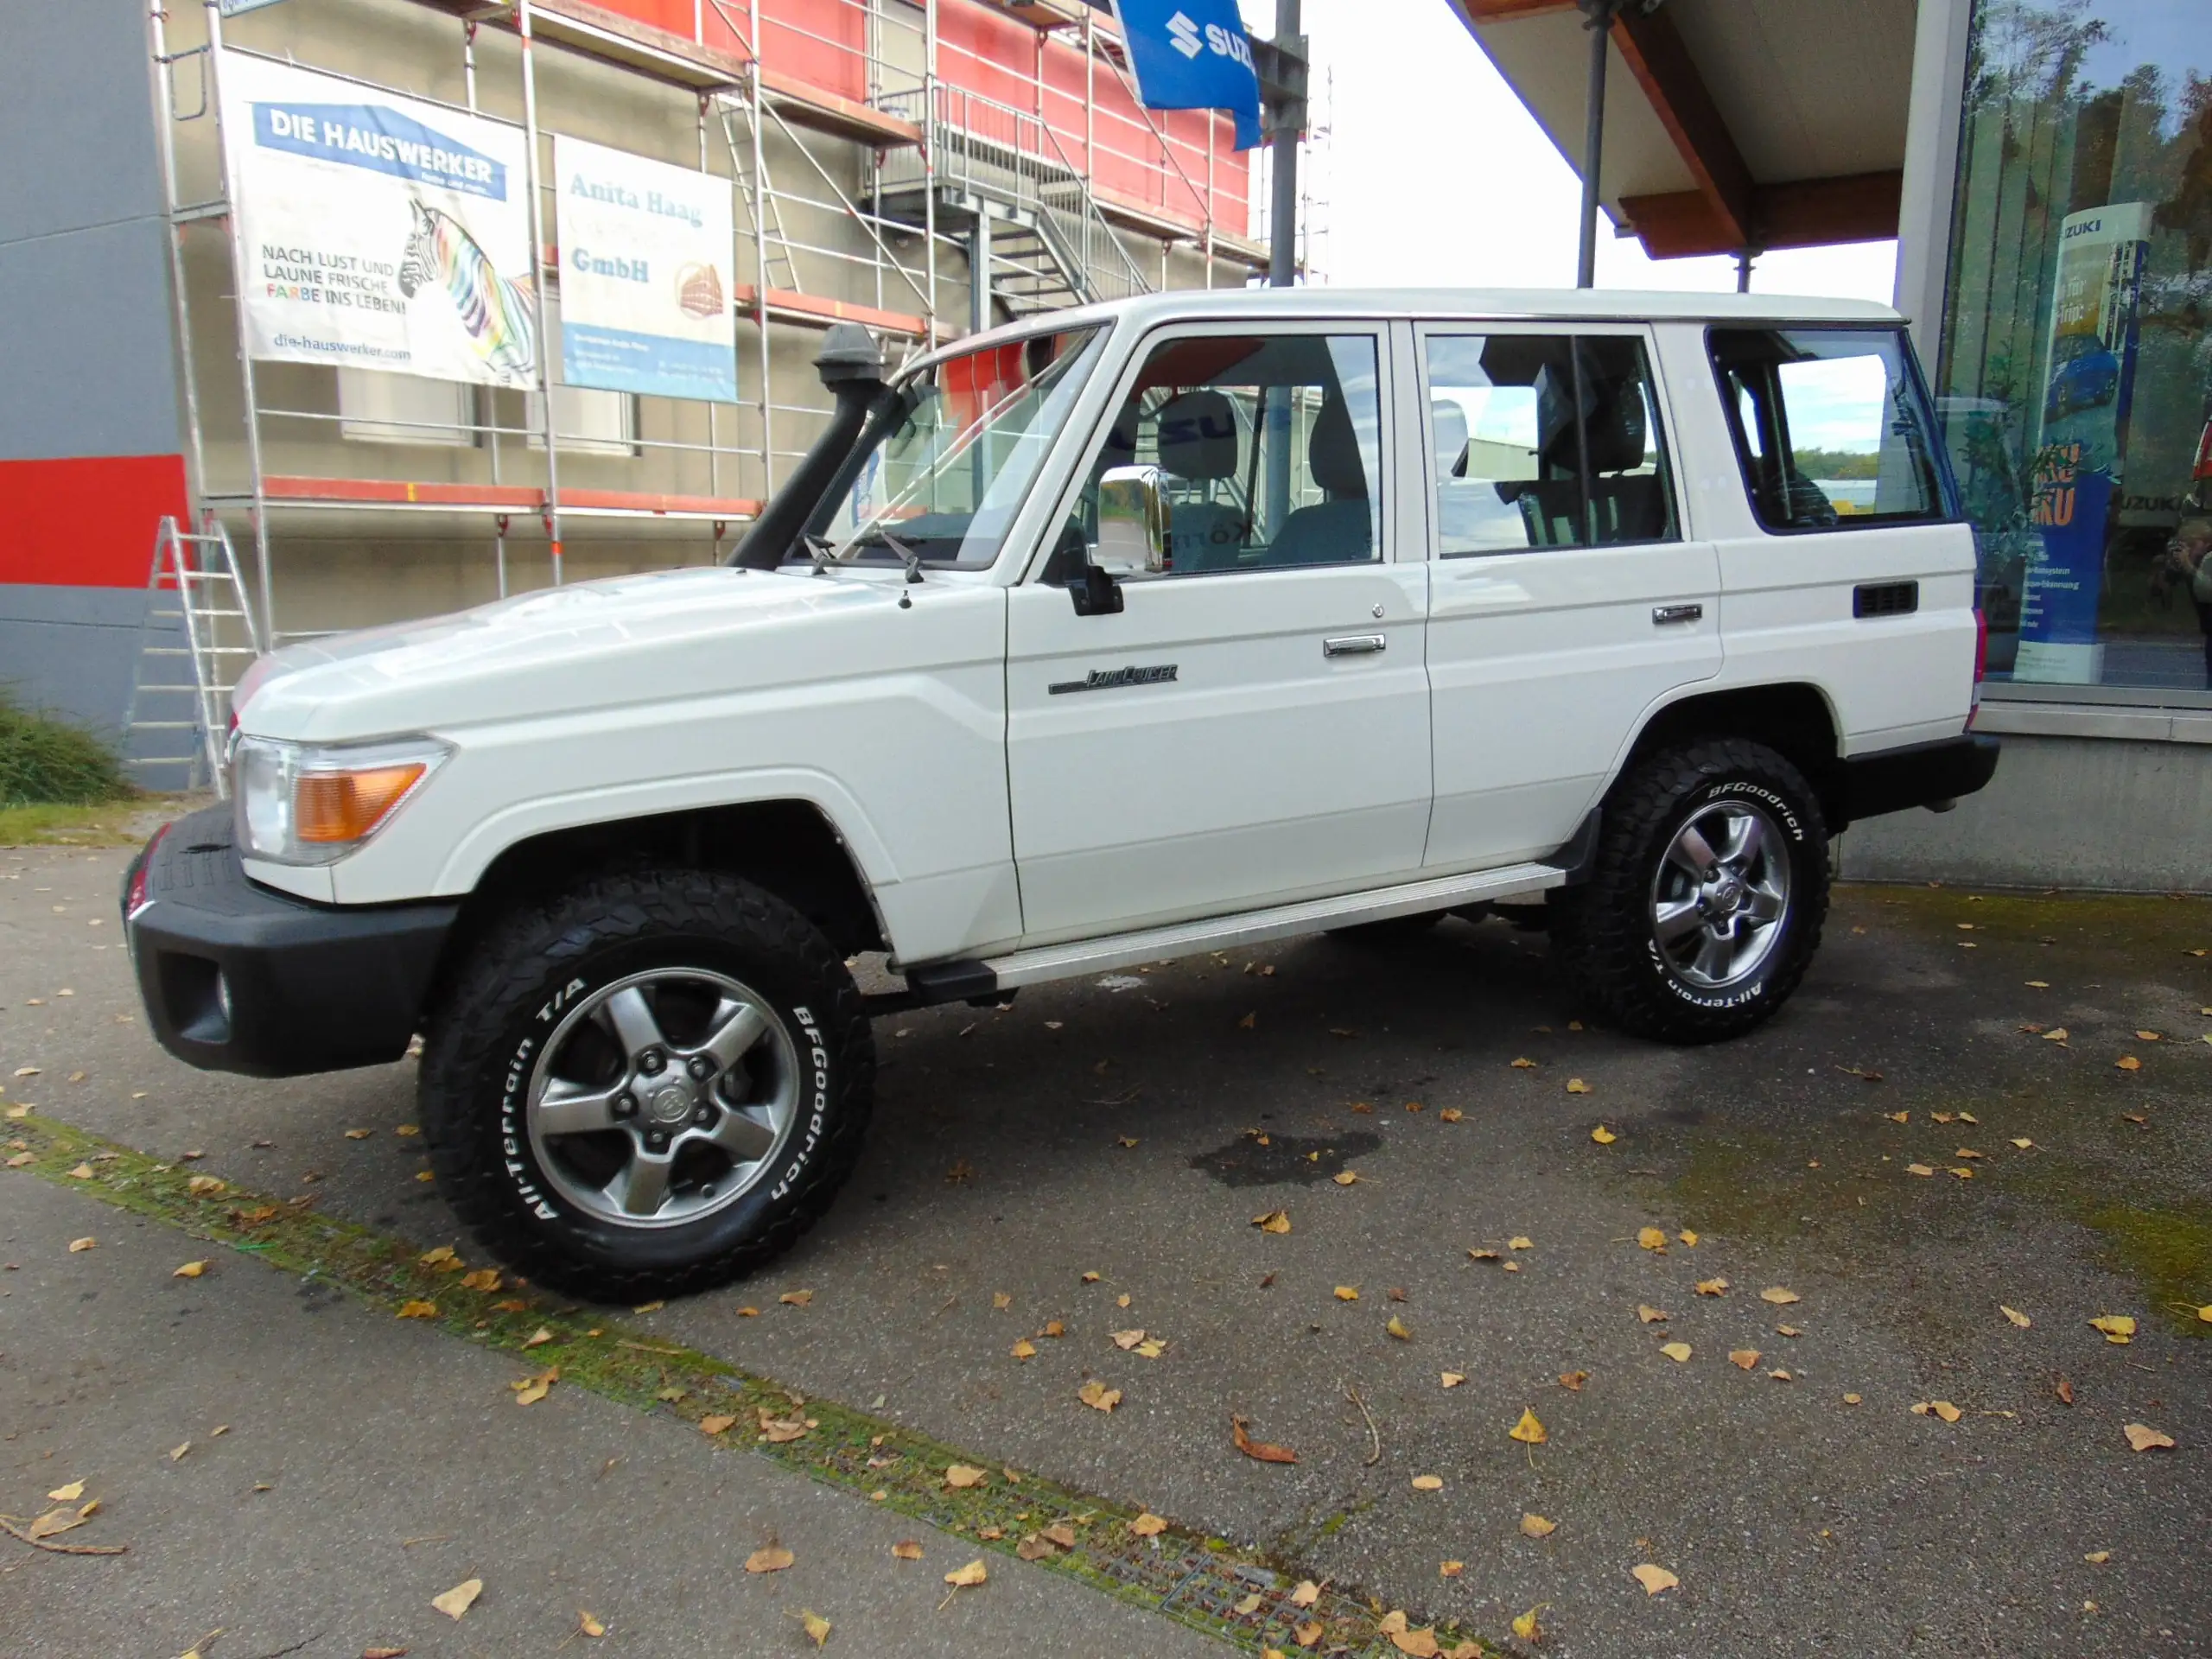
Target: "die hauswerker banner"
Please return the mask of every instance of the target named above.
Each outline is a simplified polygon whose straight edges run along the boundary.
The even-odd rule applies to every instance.
[[[505,124],[226,49],[220,63],[221,116],[231,203],[239,222],[247,351],[258,359],[372,368],[497,385],[534,386],[538,362],[524,132]]]
[[[735,322],[729,288],[734,228],[729,180],[557,135],[554,145],[560,262],[560,377],[568,385],[668,397],[734,402],[737,397]]]

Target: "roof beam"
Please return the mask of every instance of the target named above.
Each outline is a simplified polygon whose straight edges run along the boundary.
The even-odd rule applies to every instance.
[[[1713,217],[1737,250],[1753,245],[1753,186],[1750,170],[1669,15],[1663,10],[1646,11],[1631,5],[1616,13],[1611,37],[1691,175]]]
[[[1903,173],[1894,170],[1751,187],[1750,246],[1764,250],[1887,239],[1897,234]],[[1650,257],[1662,258],[1739,252],[1747,245],[1738,227],[1717,215],[1704,192],[1694,190],[1623,198],[1620,209]]]

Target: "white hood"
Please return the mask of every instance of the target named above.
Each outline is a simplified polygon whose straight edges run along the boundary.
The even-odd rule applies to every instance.
[[[334,741],[460,728],[832,677],[881,660],[863,641],[913,630],[895,627],[901,583],[894,574],[842,570],[826,577],[713,566],[609,579],[538,592],[429,620],[394,625],[289,646],[257,662],[239,687],[239,726],[252,735]]]

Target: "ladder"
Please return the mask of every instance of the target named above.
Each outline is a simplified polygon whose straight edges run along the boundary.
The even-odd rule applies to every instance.
[[[206,779],[222,798],[229,793],[224,753],[230,725],[232,690],[242,671],[264,650],[232,543],[219,521],[211,518],[201,533],[184,533],[171,515],[160,521],[149,576],[148,605],[124,721],[127,766],[182,769],[180,788],[189,789]]]

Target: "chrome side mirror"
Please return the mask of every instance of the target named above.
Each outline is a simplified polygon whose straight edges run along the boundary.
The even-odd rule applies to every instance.
[[[1098,500],[1098,543],[1090,560],[1093,566],[1111,578],[1164,573],[1169,567],[1172,507],[1166,489],[1166,474],[1156,465],[1112,467],[1102,475]]]

